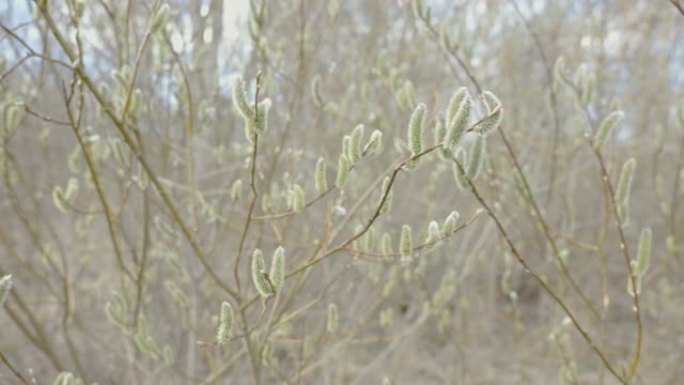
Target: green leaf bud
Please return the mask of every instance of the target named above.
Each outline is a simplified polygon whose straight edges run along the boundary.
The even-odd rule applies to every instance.
[[[408,146],[413,155],[415,155],[421,152],[423,148],[422,136],[426,118],[426,105],[420,102],[413,112],[411,116],[408,128]]]

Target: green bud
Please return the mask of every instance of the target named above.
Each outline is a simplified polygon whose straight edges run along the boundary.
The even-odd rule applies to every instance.
[[[594,147],[598,149],[602,146],[607,138],[610,134],[614,126],[618,123],[623,119],[624,115],[623,111],[612,111],[603,121],[602,121],[596,134],[594,138]]]
[[[223,302],[221,305],[219,325],[217,333],[217,344],[224,344],[228,342],[232,336],[232,331],[234,323],[234,312],[232,307],[229,302]]]
[[[271,264],[269,275],[274,288],[277,293],[279,293],[283,286],[285,277],[285,253],[283,247],[278,247],[274,252]]]
[[[355,127],[350,136],[349,143],[347,155],[352,164],[356,163],[361,157],[362,153],[361,144],[364,134],[364,127],[361,123]]]
[[[235,202],[241,199],[242,195],[242,186],[243,184],[241,179],[238,179],[232,184],[230,198]]]
[[[328,185],[326,169],[326,164],[325,159],[322,157],[318,159],[315,168],[315,180],[314,178],[316,192],[320,195],[324,193],[324,192],[328,190]]]
[[[456,232],[456,225],[460,215],[457,211],[452,211],[446,218],[442,227],[442,235],[443,237],[447,237],[454,233],[455,230]]]
[[[413,250],[413,244],[411,227],[408,225],[403,225],[401,235],[399,246],[399,250],[400,254],[403,260],[410,260],[412,256]]]
[[[259,294],[265,298],[274,295],[274,289],[270,281],[270,278],[266,272],[264,260],[262,252],[258,249],[254,249],[251,258],[251,273],[253,282]]]
[[[349,170],[350,164],[345,154],[340,154],[338,161],[338,166],[337,171],[336,186],[338,189],[342,189],[347,181]]]
[[[639,241],[636,266],[634,273],[639,276],[643,275],[648,268],[650,263],[651,249],[652,237],[651,230],[648,228],[642,230]]]
[[[630,158],[629,160],[624,163],[618,183],[615,198],[616,202],[618,206],[625,206],[628,204],[631,187],[632,182],[636,165],[636,161],[634,158]]]
[[[413,112],[411,116],[408,128],[408,146],[413,156],[421,152],[423,148],[422,136],[426,118],[426,105],[420,102]]]
[[[466,172],[468,179],[472,180],[476,179],[480,172],[484,163],[485,151],[486,144],[484,136],[478,135],[472,148],[468,162],[468,166]]]
[[[448,126],[447,130],[446,139],[444,143],[444,148],[449,152],[454,152],[456,146],[460,143],[464,136],[469,121],[472,108],[472,99],[469,94],[466,94],[462,99],[459,107],[454,114],[454,116],[451,120],[447,122]]]
[[[290,194],[291,194],[291,207],[292,211],[297,212],[301,211],[304,207],[305,203],[305,194],[303,190],[300,185],[294,184],[292,187]]]

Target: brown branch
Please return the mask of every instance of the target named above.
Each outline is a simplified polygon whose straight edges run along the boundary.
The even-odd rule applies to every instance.
[[[681,5],[678,0],[670,0],[670,1],[676,8],[683,17],[684,15],[684,6]]]

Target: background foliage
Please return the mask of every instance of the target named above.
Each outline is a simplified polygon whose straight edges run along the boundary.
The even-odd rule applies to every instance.
[[[548,384],[677,384],[684,373],[684,287],[682,283],[684,115],[681,109],[684,13],[675,1],[598,1],[490,0],[484,1],[204,0],[200,1],[20,0],[0,4],[0,175],[0,276],[12,275],[0,284],[0,383],[198,384]],[[452,95],[464,85],[474,98],[470,125],[489,113],[479,97],[488,89],[502,101],[503,123],[489,134],[479,177],[459,187],[454,178],[454,160],[432,133],[445,120]],[[248,130],[263,125],[235,107],[234,81],[244,78],[248,107],[268,117],[263,133]],[[412,114],[419,103],[426,105],[420,152],[407,135]],[[651,264],[644,264],[647,248],[640,254],[639,237],[652,231]],[[614,110],[615,124],[599,147],[595,136]],[[353,164],[345,181],[340,181],[338,157],[342,151]],[[635,161],[632,188],[619,180],[623,165]],[[469,131],[460,146],[470,157],[478,135]],[[273,255],[281,246],[284,275],[281,287]],[[444,232],[443,223],[454,210],[461,215],[452,231]],[[264,270],[252,271],[255,248],[263,252]],[[276,287],[257,291],[254,283]],[[637,296],[627,290],[637,284]]]

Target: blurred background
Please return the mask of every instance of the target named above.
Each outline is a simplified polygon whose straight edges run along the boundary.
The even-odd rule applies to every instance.
[[[11,275],[13,285],[0,310],[0,384],[49,384],[66,372],[88,384],[680,384],[684,371],[684,268],[683,263],[684,97],[684,13],[675,1],[545,0],[364,1],[360,0],[163,0],[13,0],[0,3],[0,276]],[[472,124],[488,113],[479,96],[487,89],[500,99],[504,114],[500,127],[489,133],[482,171],[471,187],[460,188],[454,179],[453,162],[435,150],[408,167],[407,126],[417,104],[427,105],[423,149],[438,145],[433,133],[447,116],[451,96],[465,86],[474,99]],[[259,247],[269,265],[276,247],[285,248],[287,277],[281,291],[265,300],[258,295],[250,276],[250,254]],[[382,134],[382,150],[363,152],[341,189],[335,186],[344,137],[363,123],[363,145],[375,129]],[[245,120],[234,106],[234,81],[243,77],[249,104],[269,98],[268,127],[255,144],[245,137]],[[636,298],[627,289],[642,230],[652,232],[650,263],[638,277],[640,289]],[[615,204],[624,163],[633,158],[637,164],[619,221]],[[232,339],[216,344],[220,307],[225,300],[235,309]],[[456,231],[435,240],[429,234],[431,220],[441,225],[453,211],[460,213]],[[615,111],[624,112],[598,151],[592,143],[605,118]],[[413,229],[411,258],[399,258],[402,226]],[[379,210],[385,177],[394,175],[390,208]],[[326,165],[324,189],[315,170],[320,158]],[[475,134],[467,134],[461,147],[470,155]]]

